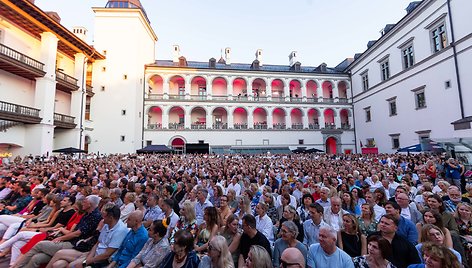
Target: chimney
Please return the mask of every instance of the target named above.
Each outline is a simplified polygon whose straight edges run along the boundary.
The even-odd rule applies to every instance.
[[[231,48],[227,47],[226,49],[225,47],[225,61],[227,65],[230,65],[231,63]]]
[[[255,54],[256,58],[256,60],[260,61],[259,62],[259,66],[262,66],[263,65],[262,56],[262,49],[257,49]]]
[[[177,63],[179,62],[180,54],[180,49],[178,45],[173,45],[173,63]]]
[[[289,55],[289,65],[290,67],[294,65],[297,61],[297,53],[296,51],[292,51]]]
[[[44,12],[55,21],[58,23],[60,23],[61,19],[58,13],[57,12],[49,11]]]
[[[214,58],[210,58],[209,61],[209,68],[214,68],[212,69],[216,68],[216,59]]]
[[[79,26],[75,26],[74,28],[73,26],[73,33],[79,38],[83,41],[86,41],[87,33],[87,29],[84,27]]]

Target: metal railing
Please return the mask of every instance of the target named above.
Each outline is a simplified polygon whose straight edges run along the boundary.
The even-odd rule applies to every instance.
[[[317,103],[318,102],[318,98],[316,97],[312,98],[307,98],[307,102],[313,103]]]
[[[336,127],[337,126],[333,123],[325,123],[325,129],[335,129]]]
[[[190,95],[191,100],[207,100],[207,95]]]
[[[180,130],[185,128],[185,125],[182,123],[169,123],[168,127],[170,128],[168,129],[178,129]]]
[[[40,110],[38,109],[33,108],[25,106],[15,104],[6,102],[0,101],[0,112],[6,112],[14,114],[29,116],[34,117],[39,117],[39,114]]]
[[[185,95],[177,95],[171,94],[170,96],[169,94],[169,99],[185,99]]]
[[[326,103],[334,103],[334,99],[332,98],[323,98],[323,102]]]
[[[148,99],[163,99],[163,94],[148,94]]]
[[[206,129],[206,123],[204,124],[191,124],[191,129]]]
[[[341,129],[351,129],[351,127],[349,123],[342,123],[341,125]]]
[[[224,95],[213,95],[212,98],[214,100],[227,100],[228,98],[228,96]]]
[[[248,124],[246,123],[238,123],[234,124],[234,129],[248,129]]]
[[[313,124],[309,124],[309,129],[320,129],[320,127],[318,123],[311,123]]]
[[[77,86],[78,79],[77,79],[62,72],[58,70],[56,70],[56,79],[62,80],[70,84]]]
[[[268,127],[267,123],[254,123],[253,127],[255,128],[253,129],[268,129]]]
[[[43,71],[44,64],[32,58],[9,47],[2,44],[0,44],[0,54],[4,55],[8,57],[16,60],[32,67]]]
[[[348,103],[348,98],[339,98],[338,101],[340,103]]]
[[[212,126],[213,129],[226,129],[228,128],[228,124],[226,123],[214,123]]]
[[[64,123],[75,124],[74,121],[75,121],[75,117],[62,114],[56,113],[54,113],[54,121],[56,121]]]
[[[162,124],[160,123],[150,123],[149,125],[148,123],[147,129],[151,130],[158,129],[162,129]]]
[[[292,125],[292,129],[303,129],[303,123],[293,123]]]
[[[277,123],[273,125],[273,129],[278,129],[278,130],[282,129],[286,129],[286,125],[285,123],[281,124],[283,123]]]

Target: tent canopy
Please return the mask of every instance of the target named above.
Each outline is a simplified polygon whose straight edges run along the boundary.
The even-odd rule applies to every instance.
[[[137,149],[137,153],[172,153],[173,151],[173,150],[164,145],[149,145],[143,148],[138,150]]]
[[[440,152],[444,152],[444,150],[441,146],[436,143],[432,142],[428,142],[430,143],[421,144],[421,143],[413,145],[398,149],[397,152]]]
[[[79,149],[71,147],[66,147],[68,148],[63,148],[55,150],[52,151],[55,153],[63,153],[67,154],[82,153],[86,153],[86,151]]]

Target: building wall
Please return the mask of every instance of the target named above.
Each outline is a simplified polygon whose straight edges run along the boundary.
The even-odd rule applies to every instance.
[[[442,139],[467,135],[468,131],[455,131],[452,122],[461,118],[458,89],[454,63],[453,50],[450,44],[452,40],[452,34],[446,0],[425,1],[409,15],[402,19],[397,26],[379,40],[357,60],[350,67],[354,99],[354,108],[357,139],[362,142],[365,146],[367,139],[375,139],[375,143],[380,152],[393,152],[397,149],[392,147],[392,135],[399,135],[400,147],[410,146],[419,143],[420,137],[427,136],[432,139]],[[471,29],[468,25],[465,10],[472,8],[472,3],[465,1],[451,1],[456,40],[463,39],[457,46],[464,104],[465,116],[472,116],[472,105],[466,100],[472,98],[469,88],[472,84],[470,76],[465,74],[472,61],[471,50],[472,46]],[[434,52],[431,37],[431,30],[438,18],[446,24],[447,46],[439,52]],[[402,60],[402,50],[408,43],[413,44],[414,52],[414,65],[405,70]],[[390,78],[385,81],[381,81],[381,73],[380,62],[388,56],[390,67]],[[415,90],[424,87],[426,107],[421,109],[416,108]],[[396,97],[397,115],[390,116],[389,101]],[[364,91],[362,77],[367,71],[369,79],[369,89]],[[369,106],[372,120],[366,123],[366,110]],[[360,142],[356,144],[360,148]]]
[[[99,151],[104,153],[127,152],[133,152],[141,147],[143,92],[144,65],[154,61],[154,50],[155,40],[147,23],[144,18],[138,10],[114,9],[107,9],[99,8],[94,10],[96,14],[95,21],[94,47],[99,51],[106,54],[106,59],[93,65],[93,84],[96,93],[91,104],[91,117],[93,122],[94,130],[91,136],[92,142],[89,147],[90,151]],[[125,136],[125,142],[120,142],[120,136]],[[126,110],[126,115],[122,115],[122,110]],[[122,42],[125,36],[128,42]]]

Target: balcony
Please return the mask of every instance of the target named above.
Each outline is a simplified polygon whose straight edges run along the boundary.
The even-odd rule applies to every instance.
[[[248,124],[246,123],[235,123],[234,125],[234,129],[248,129]]]
[[[214,95],[213,97],[212,95],[212,100],[227,100],[228,98],[227,96],[223,95]]]
[[[325,129],[336,129],[336,125],[333,123],[325,123]]]
[[[277,123],[273,125],[273,129],[282,130],[282,129],[286,129],[286,124],[284,123]]]
[[[38,77],[43,77],[47,73],[43,70],[44,64],[13,49],[0,43],[0,69],[11,73],[28,79],[33,80]]]
[[[253,127],[255,128],[253,129],[257,129],[259,130],[264,129],[268,129],[268,127],[267,123],[263,123],[264,122],[260,123],[254,123]]]
[[[351,128],[351,127],[349,123],[341,123],[341,129],[346,130],[352,129]]]
[[[212,127],[214,129],[228,129],[228,124],[226,123],[214,123]]]
[[[349,100],[348,98],[340,98],[339,97],[338,102],[342,104],[347,104]]]
[[[196,124],[191,124],[191,129],[195,130],[200,129],[206,129],[206,123],[198,123]]]
[[[62,72],[58,70],[56,70],[56,82],[57,80],[56,89],[57,89],[61,91],[68,92],[75,91],[79,89],[79,87],[77,83],[78,81],[77,79]]]
[[[162,100],[163,98],[163,94],[148,94],[147,97],[148,99],[153,100]]]
[[[4,132],[8,130],[8,129],[17,125],[22,124],[18,122],[9,121],[5,120],[0,120],[0,132]]]
[[[169,129],[178,130],[183,130],[185,128],[184,123],[169,123],[168,127]]]
[[[92,85],[87,83],[86,86],[86,92],[87,96],[93,97],[95,93],[93,91],[93,87],[91,86]]]
[[[57,113],[54,113],[54,125],[58,128],[68,129],[72,129],[76,127],[75,121],[75,117],[70,116]]]
[[[309,124],[309,129],[320,129],[320,127],[318,123],[311,123],[313,124]]]
[[[334,103],[334,99],[332,98],[323,98],[323,103]]]
[[[162,129],[162,124],[160,123],[155,123],[151,124],[148,124],[147,129],[150,130],[158,130]]]
[[[292,125],[292,129],[298,129],[296,130],[303,129],[303,124],[301,123],[293,123]]]
[[[36,124],[41,122],[42,118],[39,117],[40,110],[38,109],[6,102],[0,101],[0,119],[5,120],[30,124]]]
[[[174,99],[172,100],[181,99],[181,100],[185,99],[185,95],[175,95],[171,94],[170,96],[169,94],[169,99]],[[155,94],[156,96],[159,94]]]

